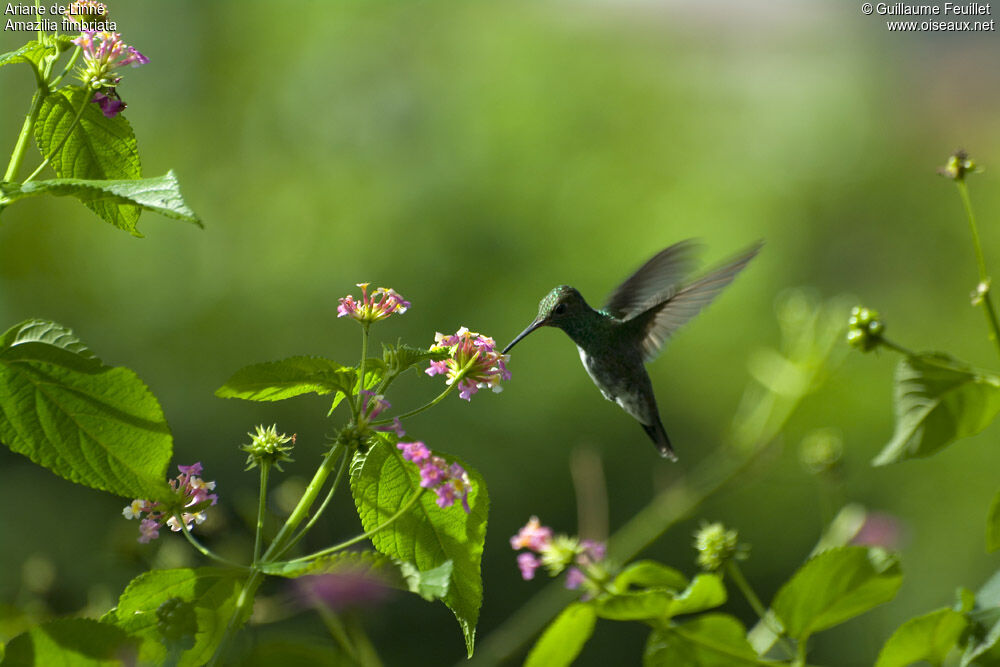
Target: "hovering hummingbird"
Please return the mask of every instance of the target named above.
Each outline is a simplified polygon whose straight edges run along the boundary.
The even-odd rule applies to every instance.
[[[603,309],[597,310],[590,307],[576,288],[566,285],[555,287],[540,301],[538,314],[534,321],[503,350],[505,354],[527,335],[544,325],[563,329],[576,344],[584,367],[605,398],[614,402],[640,422],[662,456],[677,460],[660,418],[651,383],[643,364],[656,356],[670,336],[711,302],[735,277],[760,250],[762,243],[757,243],[718,268],[697,279],[687,280],[695,265],[696,244],[689,238],[660,251],[613,291]]]

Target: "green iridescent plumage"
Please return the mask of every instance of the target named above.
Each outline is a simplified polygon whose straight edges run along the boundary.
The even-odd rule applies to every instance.
[[[761,249],[760,242],[701,278],[686,280],[695,265],[695,245],[689,239],[666,248],[648,261],[612,292],[604,309],[597,310],[588,305],[580,293],[571,286],[561,285],[551,290],[541,301],[536,319],[504,349],[505,354],[521,339],[542,326],[552,326],[562,329],[577,345],[583,365],[606,399],[613,401],[638,420],[663,456],[677,460],[661,421],[649,377],[643,364],[657,355],[671,335],[712,301]]]

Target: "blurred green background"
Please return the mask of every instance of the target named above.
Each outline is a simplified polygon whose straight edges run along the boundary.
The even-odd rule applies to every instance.
[[[0,228],[0,329],[30,317],[50,318],[73,328],[105,362],[134,368],[159,397],[173,429],[177,463],[203,462],[222,499],[204,539],[223,554],[246,554],[257,476],[241,473],[245,433],[260,422],[299,434],[295,459],[271,500],[278,512],[313,469],[334,424],[326,419],[323,398],[262,405],[215,399],[212,391],[242,365],[300,354],[320,354],[354,364],[359,328],[335,317],[336,300],[361,280],[394,287],[414,304],[410,312],[375,328],[376,339],[424,344],[463,325],[507,342],[534,317],[538,299],[555,284],[573,283],[593,304],[656,250],[688,236],[703,239],[709,264],[763,238],[766,249],[723,296],[684,330],[650,368],[663,419],[682,460],[676,465],[659,459],[641,429],[596,391],[563,333],[544,329],[518,346],[505,392],[446,404],[412,421],[409,433],[471,462],[489,481],[491,513],[484,565],[485,595],[478,637],[485,638],[544,584],[521,581],[507,540],[532,513],[559,531],[576,532],[578,519],[569,463],[573,451],[594,451],[604,463],[612,531],[721,443],[748,378],[746,361],[754,349],[779,342],[773,302],[789,286],[807,286],[822,298],[847,292],[883,312],[892,338],[914,349],[943,349],[980,365],[998,367],[981,314],[968,305],[976,277],[968,229],[953,185],[933,173],[961,145],[989,169],[970,181],[989,263],[998,271],[1000,128],[996,33],[889,34],[881,17],[863,17],[855,3],[443,2],[248,3],[151,0],[110,5],[124,37],[153,61],[126,73],[121,89],[149,177],[173,168],[206,229],[144,214],[140,240],[112,228],[70,199],[28,200],[6,210]],[[692,533],[700,517],[733,525],[754,548],[744,570],[766,601],[807,554],[822,530],[819,484],[797,461],[800,440],[817,426],[837,429],[845,443],[845,495],[902,521],[905,582],[895,601],[817,638],[810,663],[870,665],[880,645],[904,618],[951,602],[956,585],[977,588],[999,565],[984,549],[984,521],[1000,467],[996,425],[930,459],[874,469],[868,463],[890,436],[893,357],[852,354],[794,417],[777,448],[736,485],[645,553],[693,573]],[[3,449],[0,455],[0,600],[39,611],[104,610],[143,567],[195,564],[191,550],[172,534],[147,547],[136,544],[136,525],[120,518],[125,501],[70,484]],[[447,608],[399,594],[362,615],[386,664],[416,659],[433,666],[461,660],[465,647]],[[601,622],[579,665],[636,664],[646,632],[639,624]],[[0,71],[0,154],[11,150],[34,84],[27,67]],[[359,526],[345,498],[311,540],[315,548],[353,534]],[[393,388],[396,406],[416,406],[440,389],[440,380],[412,373]],[[301,613],[259,632],[322,638],[324,630],[313,614]],[[275,584],[264,599],[282,615],[283,590]],[[16,47],[23,36],[0,32],[0,52]],[[751,609],[735,598],[727,609],[751,623]]]

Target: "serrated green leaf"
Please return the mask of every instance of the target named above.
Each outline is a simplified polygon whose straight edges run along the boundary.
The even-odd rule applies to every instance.
[[[462,630],[469,656],[473,651],[475,630],[482,598],[481,562],[489,503],[484,480],[475,470],[462,463],[472,482],[468,500],[471,512],[466,515],[459,502],[449,508],[438,507],[433,493],[425,492],[415,506],[388,527],[374,534],[371,539],[377,550],[395,559],[412,563],[417,570],[424,572],[441,566],[449,560],[454,563],[449,590],[443,601],[452,610]],[[367,531],[378,527],[395,514],[412,498],[412,494],[421,492],[420,481],[416,466],[404,460],[399,450],[381,439],[364,454],[357,453],[352,461],[350,479],[352,492],[363,527]],[[456,459],[444,456],[449,463]]]
[[[30,65],[37,71],[40,65],[41,61],[51,49],[41,44],[35,40],[32,40],[15,50],[0,55],[0,67],[7,65],[21,63],[26,63]]]
[[[2,663],[3,667],[44,667],[55,665],[62,667],[116,667],[134,664],[138,641],[131,637],[121,628],[89,619],[56,619],[35,627],[14,638],[6,645]]]
[[[776,594],[772,608],[791,638],[803,641],[816,632],[839,624],[893,598],[901,585],[902,575],[897,557],[880,549],[849,546],[828,550],[809,559]]]
[[[450,353],[446,350],[433,350],[413,347],[405,344],[391,345],[383,344],[383,362],[389,374],[398,375],[412,367],[423,362],[434,360],[442,360],[448,358]]]
[[[263,563],[259,566],[261,571],[269,575],[291,578],[321,574],[338,574],[368,576],[384,581],[387,585],[402,587],[404,583],[398,565],[390,558],[382,554],[371,551],[342,551],[308,561],[277,563]]]
[[[219,397],[258,401],[278,401],[308,393],[323,395],[333,392],[349,392],[356,381],[356,372],[353,368],[345,367],[331,360],[313,356],[298,356],[278,361],[253,364],[237,371],[215,394]]]
[[[95,180],[129,180],[142,178],[137,145],[133,130],[123,114],[110,118],[105,117],[97,104],[86,102],[94,92],[77,87],[67,87],[51,93],[43,101],[35,127],[35,137],[42,155],[51,158],[50,164],[59,178]],[[136,236],[141,236],[135,228],[142,208],[133,204],[121,204],[112,199],[96,199],[86,202],[87,206],[106,221]],[[73,122],[81,105],[85,105],[78,123]]]
[[[157,625],[156,612],[160,605],[173,598],[179,598],[194,605],[197,625],[193,647],[183,653],[178,667],[202,665],[211,658],[222,639],[228,624],[236,609],[236,604],[244,579],[234,571],[217,568],[200,568],[196,569],[155,570],[143,573],[130,582],[117,603],[117,625],[133,635],[148,640],[142,644],[142,661],[158,663],[166,654]],[[245,617],[236,619],[237,628],[247,621]],[[252,605],[248,605],[246,612],[247,617]]]
[[[134,372],[126,368],[104,366],[69,329],[49,321],[28,320],[11,328],[0,337],[0,442],[70,481],[130,498],[161,499],[170,495],[165,478],[172,451],[172,437],[158,401]]]
[[[572,664],[593,632],[596,621],[596,615],[592,606],[586,603],[572,603],[565,608],[544,631],[530,652],[523,667],[564,667]]]
[[[641,560],[631,564],[623,570],[614,580],[613,584],[618,591],[625,592],[632,586],[636,586],[648,588],[665,588],[680,591],[685,589],[689,584],[688,580],[680,571],[651,560]]]
[[[723,614],[707,614],[696,617],[685,623],[654,630],[648,638],[643,661],[644,667],[741,667],[774,664],[759,658],[747,641],[745,629],[737,619]]]
[[[360,383],[356,373],[358,369],[350,368],[351,374],[344,376],[344,382],[339,393],[334,396],[328,414],[332,414],[336,407],[349,395],[356,396],[360,388]],[[365,390],[373,390],[382,382],[385,366],[381,359],[367,358],[365,372]]]
[[[85,203],[98,202],[108,202],[120,206],[135,206],[172,218],[194,223],[203,226],[199,218],[186,204],[180,192],[178,180],[172,170],[160,177],[123,180],[91,180],[72,178],[62,178],[28,182],[24,184],[12,183],[1,183],[6,200],[12,201],[41,195],[73,196]],[[134,233],[134,227],[126,230]]]
[[[942,354],[928,354],[902,358],[896,370],[895,404],[896,424],[893,437],[874,460],[872,465],[883,465],[912,458],[930,456],[955,440],[977,434],[993,421],[1000,410],[1000,378],[977,371],[960,362]]]
[[[665,620],[679,615],[699,612],[722,605],[727,599],[725,587],[718,575],[702,573],[696,576],[685,590],[679,593],[669,589],[649,589],[612,595],[592,602],[599,617],[617,620]]]
[[[908,620],[896,630],[883,647],[878,656],[876,667],[906,667],[923,660],[937,665],[942,664],[948,653],[954,648],[968,624],[964,615],[949,608],[944,608]]]

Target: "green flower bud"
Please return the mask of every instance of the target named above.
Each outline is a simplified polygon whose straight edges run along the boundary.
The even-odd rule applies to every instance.
[[[938,173],[955,181],[964,181],[966,173],[974,173],[978,171],[976,163],[969,157],[966,151],[960,149],[951,156],[945,166],[938,169]]]
[[[252,439],[250,444],[242,446],[242,450],[248,453],[246,471],[266,462],[282,471],[280,463],[293,461],[288,454],[294,448],[285,444],[291,442],[293,446],[295,442],[295,435],[289,436],[276,432],[276,424],[266,428],[261,425],[256,428],[256,433],[248,433]]]
[[[197,620],[193,603],[185,601],[178,597],[173,597],[162,603],[156,610],[157,628],[161,635],[170,642],[177,642],[186,637],[193,637],[197,631]]]
[[[580,542],[577,538],[564,535],[555,535],[547,547],[541,554],[541,562],[547,569],[551,576],[555,576],[572,564],[580,548]]]
[[[831,429],[817,429],[808,434],[803,440],[800,447],[800,459],[802,463],[810,472],[818,474],[834,469],[839,465],[843,452],[843,443],[837,432]]]
[[[848,330],[846,336],[847,344],[867,352],[878,346],[885,329],[884,323],[879,318],[878,312],[872,309],[857,306],[852,309],[848,322]]]
[[[744,560],[747,555],[747,547],[739,544],[737,531],[733,529],[726,529],[722,523],[703,524],[695,534],[695,541],[694,545],[698,553],[696,562],[703,570],[712,571],[720,569],[730,559]]]

